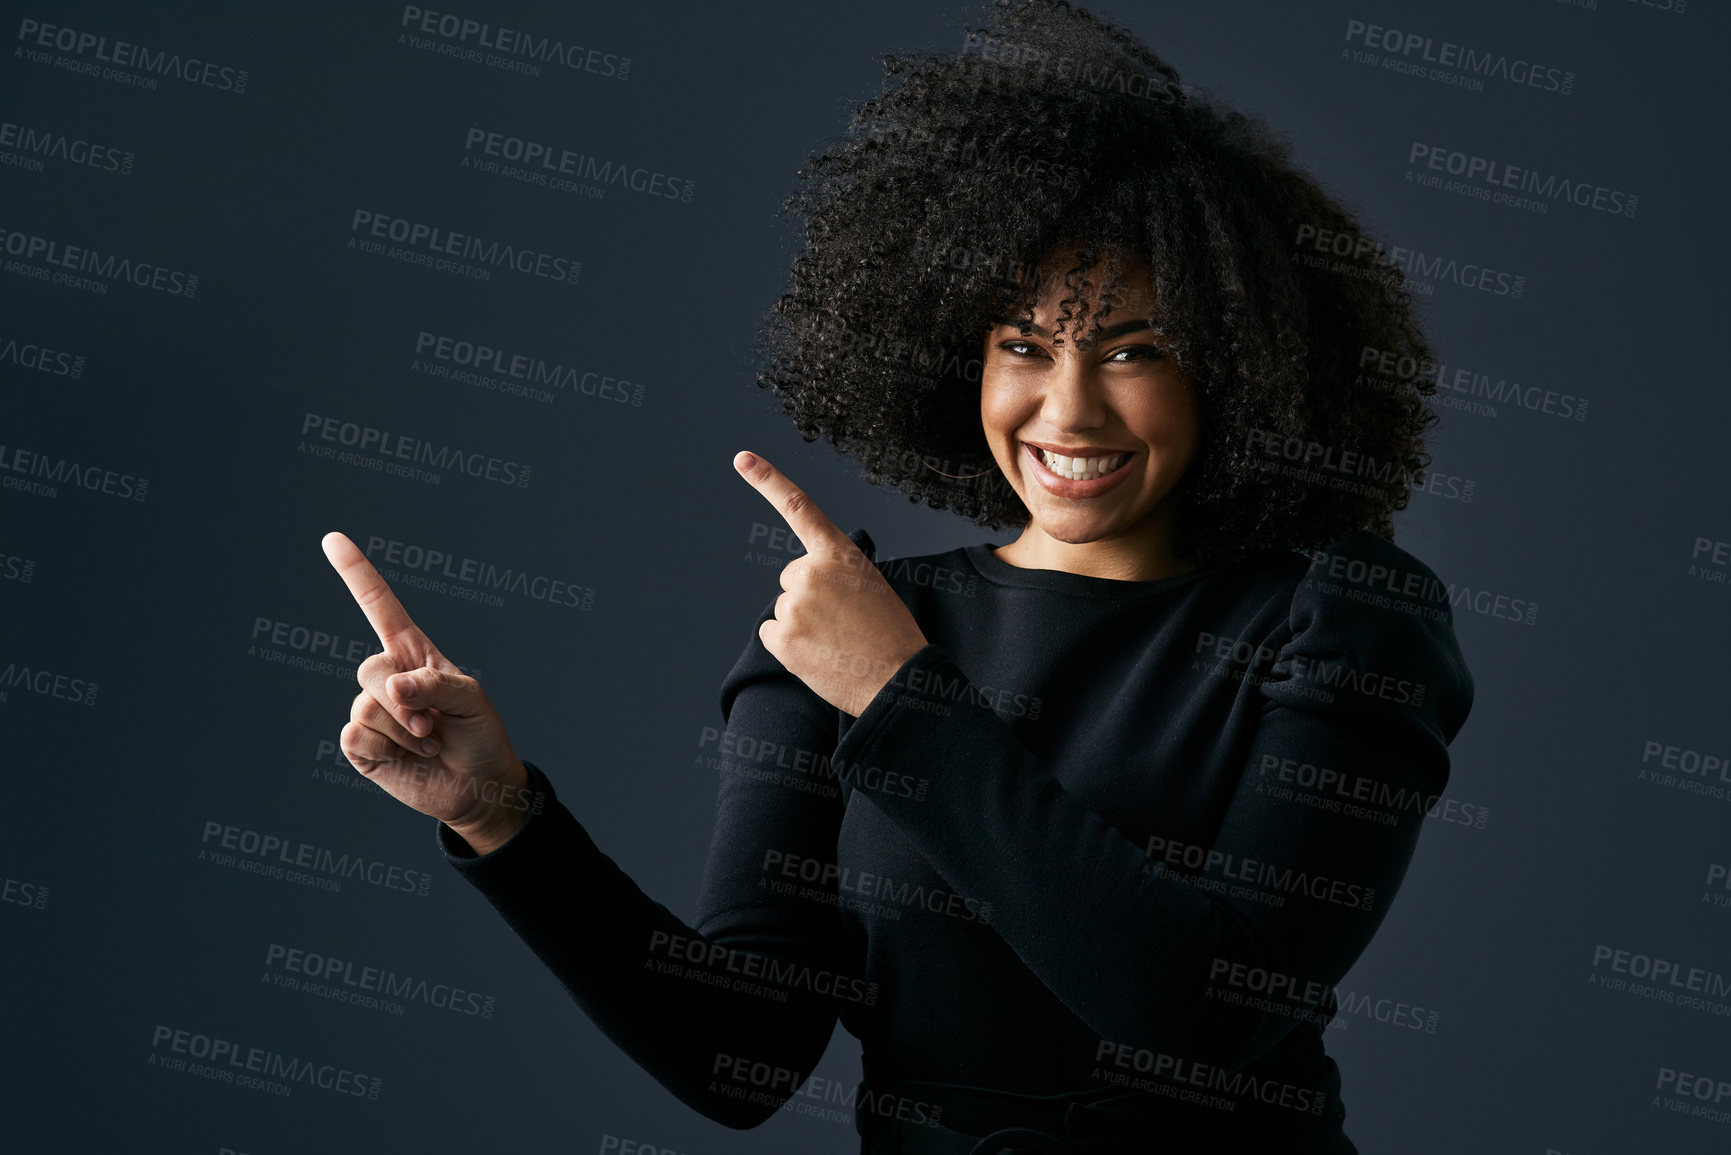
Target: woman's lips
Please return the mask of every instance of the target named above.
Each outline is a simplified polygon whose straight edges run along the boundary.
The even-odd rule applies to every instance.
[[[1082,481],[1069,479],[1055,473],[1044,462],[1040,449],[1031,443],[1023,442],[1026,455],[1032,460],[1034,474],[1041,486],[1055,496],[1068,499],[1083,499],[1099,496],[1122,482],[1128,474],[1130,465],[1139,455],[1135,453],[1128,453],[1118,467],[1111,472],[1097,479]]]

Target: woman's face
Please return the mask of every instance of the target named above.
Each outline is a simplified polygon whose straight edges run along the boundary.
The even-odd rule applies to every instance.
[[[985,338],[981,386],[981,421],[996,462],[1033,516],[1026,532],[1074,545],[1124,537],[1136,550],[1163,553],[1170,540],[1173,504],[1162,504],[1194,458],[1200,438],[1191,380],[1154,344],[1149,322],[1156,304],[1146,268],[1127,270],[1123,285],[1101,318],[1101,329],[1091,344],[1077,345],[1075,318],[1067,320],[1062,347],[1051,342],[1059,300],[1065,293],[1062,275],[1048,276],[1034,311],[1034,327],[1025,333],[1013,323],[998,324]],[[1042,449],[1084,460],[1053,461]],[[1084,296],[1098,289],[1084,285]]]

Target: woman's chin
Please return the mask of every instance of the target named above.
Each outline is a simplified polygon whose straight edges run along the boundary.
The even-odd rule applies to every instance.
[[[1037,513],[1029,529],[1037,529],[1047,538],[1053,541],[1073,545],[1086,544],[1110,536],[1116,528],[1115,520],[1085,513],[1056,513],[1048,517]]]

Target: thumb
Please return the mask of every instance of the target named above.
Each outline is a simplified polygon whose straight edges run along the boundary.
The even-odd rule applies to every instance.
[[[388,691],[402,704],[413,709],[435,708],[445,715],[460,716],[473,712],[475,682],[465,676],[427,667],[392,675],[387,681]]]

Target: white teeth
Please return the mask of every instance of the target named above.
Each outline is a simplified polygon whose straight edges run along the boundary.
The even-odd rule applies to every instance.
[[[1072,480],[1092,480],[1111,472],[1120,466],[1128,455],[1124,454],[1089,458],[1077,457],[1073,458],[1060,455],[1041,449],[1040,453],[1043,461],[1053,472]]]

